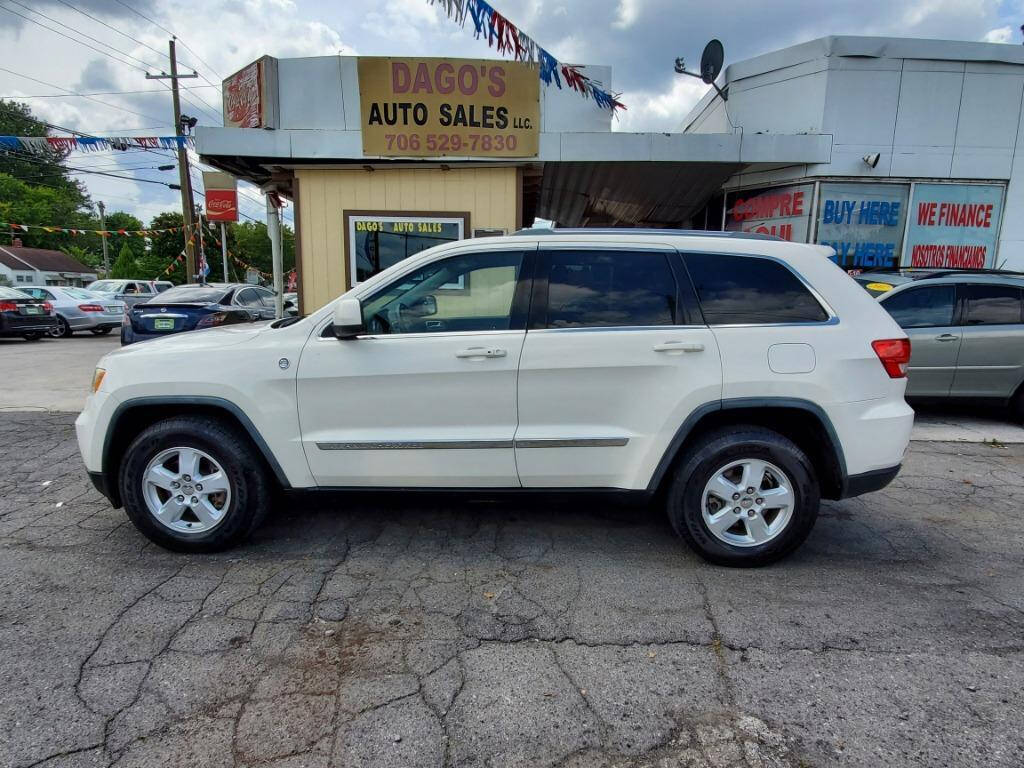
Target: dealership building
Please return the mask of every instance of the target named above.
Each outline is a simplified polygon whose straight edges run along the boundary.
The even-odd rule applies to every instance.
[[[830,245],[839,264],[852,270],[895,265],[1024,268],[1024,221],[1012,214],[1024,204],[1024,47],[1009,45],[892,38],[826,37],[730,65],[719,80],[724,97],[711,88],[675,133],[612,132],[612,113],[569,89],[543,84],[528,64],[491,60],[338,57],[258,60],[224,81],[225,127],[197,129],[197,149],[205,162],[289,199],[295,206],[298,285],[303,312],[313,311],[361,280],[426,247],[449,240],[509,233],[545,218],[563,226],[663,227],[764,232],[795,241]],[[613,85],[610,67],[586,66],[581,71],[610,90]]]

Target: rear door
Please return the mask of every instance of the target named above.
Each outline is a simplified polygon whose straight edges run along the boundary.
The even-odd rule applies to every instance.
[[[515,438],[515,458],[523,487],[583,487],[644,488],[678,427],[697,405],[721,398],[721,364],[714,336],[701,320],[676,251],[669,247],[638,247],[634,244],[563,244],[542,246],[528,329],[519,368],[518,387],[519,424]]]
[[[1003,284],[962,284],[958,287],[962,314],[962,341],[951,392],[951,396],[979,398],[1009,398],[1024,378],[1024,325],[1022,321],[1022,297],[1020,287]]]
[[[907,397],[946,397],[950,394],[961,348],[962,330],[956,318],[956,287],[953,283],[916,285],[905,290],[886,295],[881,304],[904,330],[911,341],[911,357],[908,368]]]

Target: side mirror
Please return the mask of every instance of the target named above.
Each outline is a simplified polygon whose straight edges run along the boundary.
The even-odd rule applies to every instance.
[[[332,330],[337,339],[352,339],[361,334],[365,333],[365,328],[363,323],[361,305],[357,298],[349,298],[340,300],[335,306],[333,319]]]

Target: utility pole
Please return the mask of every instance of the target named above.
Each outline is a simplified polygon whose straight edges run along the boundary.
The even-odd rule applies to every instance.
[[[196,267],[195,250],[191,235],[195,235],[193,213],[194,209],[193,194],[188,163],[187,149],[182,143],[178,149],[178,161],[186,244],[186,281],[192,283],[196,277]],[[159,75],[146,74],[146,79],[162,80],[171,79],[175,131],[178,136],[185,135],[181,117],[178,79],[198,78],[198,73],[186,74],[178,74],[175,47],[175,37],[169,41],[170,74],[163,72]]]
[[[110,278],[110,269],[108,247],[108,237],[101,235],[103,257],[104,275],[105,280]],[[101,230],[106,231],[105,220],[105,203],[100,200],[97,204],[99,212],[100,224]]]
[[[205,252],[204,230],[202,211],[197,205],[196,214],[197,228],[199,244],[199,254],[200,256],[197,270],[199,283],[205,285],[206,281],[207,264]]]
[[[226,223],[222,221],[220,223],[222,257],[223,273],[223,279],[225,283],[229,282],[228,267],[228,251],[227,246]]]

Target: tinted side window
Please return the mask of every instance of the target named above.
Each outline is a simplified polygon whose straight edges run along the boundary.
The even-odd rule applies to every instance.
[[[548,266],[548,295],[545,327],[552,328],[671,325],[675,323],[677,288],[666,254],[659,252],[583,251],[552,250],[545,253]]]
[[[936,285],[911,288],[892,295],[880,303],[884,307],[902,328],[939,327],[952,325],[953,320],[955,297],[954,285]]]
[[[522,328],[523,319],[514,304],[523,257],[522,251],[508,252],[478,252],[459,255],[432,262],[397,279],[362,303],[363,318],[368,333],[376,335],[394,334],[505,330]]]
[[[250,307],[261,307],[262,305],[259,294],[254,289],[244,289],[238,293],[235,300],[237,304]]]
[[[687,253],[685,259],[706,320],[708,324],[751,324],[817,322],[828,320],[827,313],[794,273],[781,263],[765,258],[729,255],[694,254]]]
[[[1011,286],[989,285],[968,285],[960,287],[966,297],[964,325],[1021,324],[1021,290]]]

